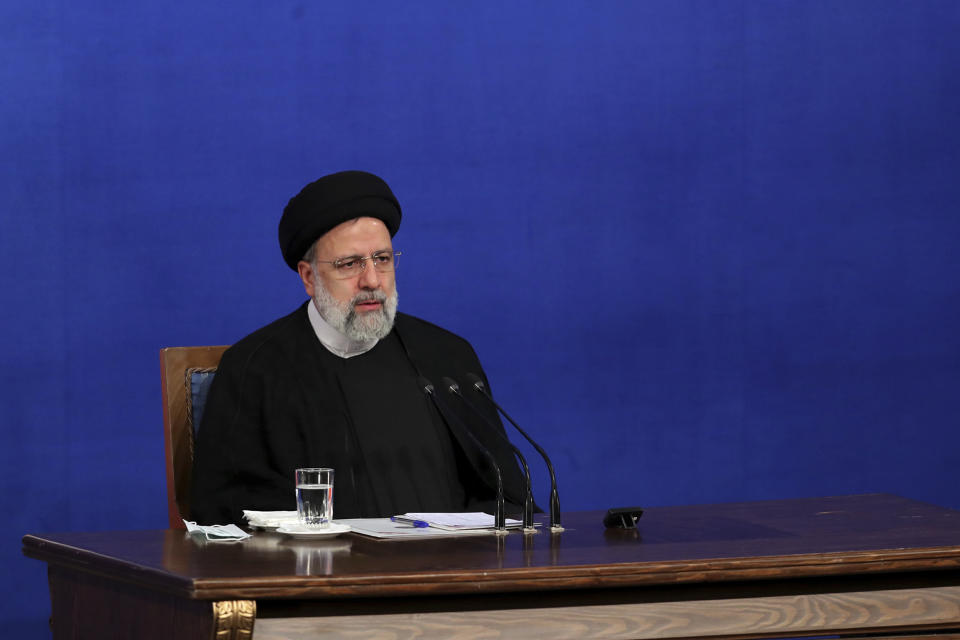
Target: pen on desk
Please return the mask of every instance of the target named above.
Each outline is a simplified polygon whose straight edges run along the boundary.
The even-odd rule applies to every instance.
[[[426,528],[430,526],[427,521],[421,520],[410,519],[398,516],[392,516],[390,521],[397,523],[408,524],[416,528]]]

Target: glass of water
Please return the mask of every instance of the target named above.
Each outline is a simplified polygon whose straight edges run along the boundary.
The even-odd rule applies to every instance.
[[[298,519],[301,524],[308,526],[325,527],[329,525],[332,519],[333,509],[334,468],[297,468],[296,473],[296,492]]]

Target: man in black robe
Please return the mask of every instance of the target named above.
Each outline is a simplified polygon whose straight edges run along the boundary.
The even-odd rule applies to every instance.
[[[191,517],[202,524],[242,522],[242,510],[295,510],[294,469],[301,467],[335,468],[335,518],[382,517],[408,512],[494,510],[496,477],[486,455],[464,431],[469,430],[494,455],[501,470],[506,499],[512,505],[523,504],[523,480],[507,443],[494,431],[504,431],[489,405],[475,403],[488,413],[484,421],[455,399],[445,398],[442,412],[422,390],[424,378],[437,384],[444,375],[463,382],[468,372],[484,376],[475,352],[466,340],[418,318],[398,312],[392,239],[400,224],[401,207],[385,182],[366,172],[351,171],[328,175],[306,186],[286,207],[278,229],[285,262],[299,274],[310,299],[297,310],[242,339],[224,353],[207,400],[195,447]]]

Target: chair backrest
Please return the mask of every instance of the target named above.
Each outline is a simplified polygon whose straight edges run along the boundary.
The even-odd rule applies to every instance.
[[[200,346],[196,347],[169,347],[160,350],[160,355],[166,464],[168,514],[170,527],[184,529],[183,518],[189,517],[194,445],[194,441],[209,386],[226,346]]]

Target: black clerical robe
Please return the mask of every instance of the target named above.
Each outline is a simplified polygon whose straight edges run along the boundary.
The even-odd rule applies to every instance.
[[[444,412],[438,412],[418,383],[422,376],[439,386],[444,375],[464,383],[466,373],[484,374],[472,347],[462,338],[417,318],[398,312],[393,331],[368,352],[345,360],[329,352],[318,340],[307,315],[307,304],[241,340],[224,353],[208,397],[195,447],[191,517],[201,524],[242,523],[242,510],[295,510],[294,469],[301,467],[331,467],[335,469],[334,518],[383,517],[410,511],[492,510],[495,498],[496,475],[481,449],[462,431],[466,426],[493,453],[502,471],[506,500],[514,505],[523,505],[523,478],[508,445],[457,399],[443,393]],[[503,429],[494,412],[484,403],[475,402],[503,434]]]

